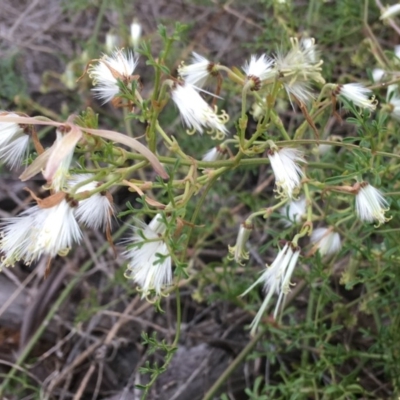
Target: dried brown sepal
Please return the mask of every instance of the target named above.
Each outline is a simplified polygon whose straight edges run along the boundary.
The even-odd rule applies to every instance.
[[[67,193],[63,192],[57,192],[43,199],[39,198],[33,191],[26,187],[25,186],[24,190],[27,191],[36,202],[39,207],[43,209],[51,208],[57,205],[67,197]]]
[[[89,61],[88,62],[85,67],[84,71],[80,77],[75,81],[78,82],[87,74],[88,69],[89,69],[92,62],[95,61],[101,61],[98,59],[93,59]]]
[[[223,79],[221,74],[219,72],[217,76],[217,85],[215,93],[215,96],[212,101],[212,108],[215,108],[217,100],[217,98],[220,94],[222,87]]]
[[[291,96],[292,96],[298,105],[306,120],[313,130],[315,134],[316,139],[319,140],[320,137],[319,134],[318,130],[313,120],[309,114],[307,109],[304,103],[297,98],[297,97],[292,94]]]
[[[32,127],[31,131],[31,135],[34,146],[36,151],[39,155],[43,154],[45,150],[44,149],[38,137],[36,130]]]
[[[357,194],[358,192],[361,188],[361,184],[357,182],[352,186],[345,185],[341,186],[328,186],[324,188],[322,192],[322,196],[324,196],[326,192],[331,191],[339,192],[344,193]]]
[[[44,279],[47,279],[49,277],[51,270],[51,266],[52,258],[50,257],[48,257],[46,264],[45,272],[44,275]]]
[[[147,189],[151,189],[152,185],[152,183],[151,182],[147,182],[141,185],[141,187],[138,186],[133,183],[128,181],[129,180],[123,180],[122,183],[123,183],[129,187],[131,192],[132,191],[138,193],[139,195],[143,197],[146,202],[147,203],[152,206],[162,210],[166,208],[167,207],[163,204],[153,199],[152,199],[145,195],[142,189],[147,190]]]
[[[334,93],[333,93],[331,97],[332,99],[332,115],[336,117],[341,124],[343,122],[342,118],[338,112],[336,110],[337,98]]]

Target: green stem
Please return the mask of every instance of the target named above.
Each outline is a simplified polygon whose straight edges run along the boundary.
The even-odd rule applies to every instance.
[[[97,17],[94,29],[88,45],[88,52],[90,56],[90,57],[94,55],[94,50],[96,46],[99,42],[98,37],[102,23],[103,19],[105,13],[107,8],[108,2],[107,0],[103,0],[101,3],[100,9],[97,15]]]
[[[128,117],[129,113],[127,107],[123,107],[123,116],[126,132],[129,137],[133,137],[133,133],[132,128],[131,121]]]
[[[82,200],[87,198],[97,193],[103,192],[115,184],[119,183],[122,180],[120,175],[118,173],[118,175],[112,178],[108,181],[92,190],[88,193],[84,192],[80,193],[76,193],[73,197],[77,200]]]
[[[224,383],[235,370],[245,359],[265,333],[266,328],[261,328],[257,334],[256,334],[239,354],[231,363],[225,371],[221,375],[218,379],[208,391],[205,395],[202,400],[212,400],[219,390]]]
[[[270,111],[271,120],[278,129],[279,131],[286,140],[291,141],[291,139],[284,126],[280,118],[277,113],[273,110]]]
[[[242,91],[242,95],[241,116],[239,122],[239,136],[240,150],[244,149],[245,147],[245,134],[247,126],[248,120],[246,113],[247,109],[247,93],[249,89],[252,82],[253,81],[249,81],[243,86]]]
[[[180,294],[179,290],[179,286],[177,286],[175,291],[176,295],[176,303],[177,311],[176,328],[175,337],[170,349],[166,356],[165,361],[160,370],[166,370],[173,358],[177,344],[178,345],[181,329],[181,314],[182,316],[181,307]],[[149,382],[146,386],[141,396],[141,400],[145,400],[151,388],[157,379],[160,374],[154,374]]]
[[[333,146],[343,147],[349,149],[356,149],[363,152],[373,154],[381,155],[387,157],[400,158],[400,154],[383,152],[379,151],[372,152],[372,150],[367,148],[356,145],[350,143],[342,142],[334,142],[326,140],[306,139],[295,139],[291,140],[275,142],[277,145],[284,146],[288,145],[293,146],[296,144],[305,144],[303,145],[310,144],[327,144]]]
[[[73,195],[77,192],[77,190],[80,188],[92,182],[101,180],[105,175],[105,174],[104,170],[101,170],[94,175],[92,175],[87,179],[81,181],[74,186],[72,188],[71,192],[68,194]]]
[[[159,124],[158,119],[155,124],[156,129],[161,135],[167,144],[170,148],[171,151],[179,155],[184,159],[188,159],[188,157],[181,149],[177,141],[174,139],[169,138],[167,134],[162,128]],[[191,164],[193,164],[192,160],[191,162],[190,160]],[[175,159],[174,164],[176,161]]]
[[[312,228],[312,224],[311,224],[313,215],[312,202],[312,197],[309,188],[309,186],[306,182],[303,186],[306,199],[307,217],[307,223],[308,221],[311,225],[310,225]]]
[[[288,199],[284,199],[282,200],[273,206],[265,209],[260,210],[249,215],[250,216],[246,219],[249,221],[252,221],[255,217],[260,216],[264,216],[262,217],[266,218],[275,210],[280,209],[286,202],[287,204]]]
[[[312,322],[312,318],[314,310],[315,292],[311,284],[310,290],[310,294],[308,300],[307,299],[308,304],[306,316],[306,322],[307,326],[311,326],[313,321]],[[305,337],[303,341],[303,348],[301,356],[301,365],[303,369],[307,369],[308,359],[308,354],[309,342],[309,338]]]
[[[219,71],[225,71],[230,79],[237,83],[241,85],[243,85],[245,84],[245,80],[241,77],[235,73],[229,68],[225,66],[221,65],[215,65],[215,69]]]
[[[202,206],[209,191],[219,175],[215,175],[210,181],[208,185],[203,192],[201,197],[197,203],[191,219],[191,227],[188,232],[187,237],[184,248],[185,249],[182,253],[181,258],[182,261],[186,259],[187,255],[187,250],[189,245],[190,239],[191,234],[193,230],[192,226],[194,226],[196,220]],[[181,309],[179,287],[177,287],[176,290],[177,314],[177,326],[174,340],[171,347],[176,347],[178,343],[180,335],[181,329]],[[146,399],[148,393],[150,389],[159,376],[158,373],[152,377],[150,381],[147,385],[141,397],[142,400]],[[175,351],[170,351],[167,355],[164,363],[161,369],[163,370],[167,368],[171,361]]]

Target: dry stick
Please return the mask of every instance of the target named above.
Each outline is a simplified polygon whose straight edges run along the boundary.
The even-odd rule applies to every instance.
[[[114,324],[112,328],[109,332],[104,342],[104,345],[109,345],[118,332],[121,326],[129,320],[128,315],[134,308],[137,304],[139,300],[139,296],[136,296],[130,303],[126,308],[123,313],[119,315],[119,321],[115,324]],[[85,375],[77,392],[73,399],[74,400],[79,400],[83,394],[84,391],[88,383],[90,378],[93,374],[95,370],[95,365],[93,362]]]
[[[82,363],[85,359],[89,357],[91,353],[99,347],[103,345],[109,345],[117,333],[121,326],[129,320],[128,314],[132,311],[137,304],[140,298],[137,295],[130,303],[126,308],[122,314],[119,314],[119,321],[114,325],[107,335],[103,344],[99,341],[90,346],[90,348],[73,360],[71,364],[60,373],[56,380],[54,380],[49,391],[56,387],[63,378],[67,375],[78,365]],[[79,400],[86,387],[89,380],[95,370],[95,365],[96,364],[92,363],[89,369],[84,376],[80,385],[77,393],[73,400]],[[79,394],[79,397],[76,396]]]
[[[57,343],[47,351],[37,358],[35,362],[32,366],[32,368],[33,368],[41,363],[52,354],[61,349],[61,347],[71,339],[77,333],[74,327],[68,334],[61,339],[57,341]]]
[[[101,344],[99,340],[88,347],[86,350],[73,360],[71,364],[67,366],[67,368],[62,371],[56,378],[52,383],[47,390],[50,396],[50,394],[54,387],[56,387],[61,380],[62,380],[64,376],[69,374],[73,369],[87,359],[97,348],[101,346]],[[46,400],[48,397],[47,395]]]
[[[122,325],[130,320],[128,316],[130,313],[132,311],[139,301],[139,296],[136,296],[126,308],[123,313],[123,314],[120,315],[119,321],[115,324],[114,324],[112,328],[109,332],[104,342],[105,346],[106,345],[110,344],[114,337],[115,336]]]
[[[74,397],[73,396],[73,400],[80,400],[86,387],[88,383],[90,378],[94,372],[96,367],[95,364],[96,363],[92,363],[90,367],[86,373]]]
[[[18,296],[27,286],[30,282],[36,275],[36,270],[34,270],[25,279],[12,294],[9,298],[2,306],[0,309],[0,316],[2,315],[13,302]]]
[[[75,286],[80,282],[85,273],[92,265],[92,260],[88,260],[81,268],[79,272],[70,282],[66,287],[54,304],[38,329],[27,344],[23,351],[21,353],[14,366],[4,379],[0,387],[0,396],[3,395],[5,390],[9,384],[9,383],[14,377],[18,369],[29,355],[35,345],[42,335],[49,323]],[[113,240],[118,239],[129,227],[128,223],[117,231],[115,235],[113,235]],[[109,244],[105,242],[95,254],[100,255],[109,248]]]

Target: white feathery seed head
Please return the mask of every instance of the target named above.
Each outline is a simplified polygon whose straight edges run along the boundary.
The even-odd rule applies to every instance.
[[[300,41],[296,38],[291,38],[291,42],[292,48],[285,54],[279,51],[275,57],[275,67],[279,74],[279,79],[283,84],[289,96],[291,94],[304,103],[312,99],[313,95],[310,89],[312,82],[323,84],[326,83],[321,73],[323,61],[319,59],[319,54],[316,48],[315,42],[313,38],[307,38]]]
[[[371,111],[375,110],[377,102],[374,96],[370,97],[372,95],[372,91],[363,85],[359,83],[348,83],[350,84],[339,85],[335,91],[335,94],[339,95],[339,97],[343,97],[350,101],[352,101],[354,105],[362,108],[371,110]]]
[[[132,52],[126,51],[122,49],[118,49],[113,52],[111,56],[105,55],[94,64],[91,65],[88,71],[95,87],[93,90],[95,92],[95,96],[104,101],[103,104],[114,99],[118,95],[119,91],[118,80],[128,83],[138,62],[138,58],[134,56]]]
[[[195,52],[192,52],[192,63],[188,65],[182,64],[178,67],[178,71],[179,75],[186,83],[194,86],[198,88],[202,88],[205,84],[210,75],[214,75],[213,68],[215,64],[209,61],[209,60]]]
[[[319,251],[322,256],[328,256],[332,255],[336,253],[340,250],[341,246],[341,242],[340,235],[336,232],[334,232],[332,227],[328,228],[318,228],[314,230],[311,235],[310,241]]]
[[[291,201],[283,207],[282,207],[280,211],[281,215],[285,218],[285,226],[289,226],[301,222],[306,213],[306,200],[304,196],[302,196],[297,200],[293,200]]]
[[[138,226],[133,227],[133,236],[123,242],[131,247],[123,253],[128,260],[127,270],[124,275],[129,279],[133,279],[139,286],[142,293],[142,298],[148,297],[153,290],[157,296],[162,294],[162,289],[172,284],[172,263],[168,248],[163,236],[166,231],[166,226],[161,215],[157,214],[149,224],[147,225],[138,221]]]
[[[3,254],[1,266],[12,266],[15,262],[20,260],[29,265],[33,262],[38,260],[43,255],[54,257],[58,254],[63,254],[71,248],[74,242],[79,242],[81,238],[81,232],[78,224],[75,219],[73,212],[73,208],[70,203],[63,199],[60,203],[48,208],[42,208],[37,205],[30,208],[16,217],[4,219],[2,223],[2,229],[0,243],[0,249]]]
[[[20,166],[28,151],[29,141],[29,136],[19,124],[12,122],[0,122],[0,161],[6,164],[12,169]],[[18,115],[14,113],[8,113],[7,115],[11,117],[18,117]]]
[[[106,193],[96,193],[87,198],[79,201],[78,205],[74,210],[74,214],[78,222],[83,224],[92,229],[96,230],[100,229],[105,230],[106,228],[111,226],[111,218],[114,213],[114,209],[110,196]],[[68,183],[70,190],[74,190],[74,186],[83,182],[84,181],[88,181],[94,176],[90,174],[80,174],[72,177]],[[77,189],[75,193],[81,193],[87,191],[91,191],[97,188],[100,184],[99,182],[92,180],[92,181],[84,184]]]
[[[380,17],[381,20],[391,18],[399,14],[400,12],[400,3],[397,3],[386,8],[382,13]]]
[[[300,248],[288,242],[280,251],[273,262],[262,274],[259,279],[244,292],[242,296],[246,294],[261,282],[264,286],[264,291],[266,296],[260,308],[251,324],[252,329],[250,333],[254,334],[265,311],[274,293],[278,295],[278,300],[274,312],[274,318],[276,318],[282,303],[290,291],[290,280],[299,257],[300,253]]]
[[[254,83],[250,90],[256,91],[260,89],[263,81],[275,78],[277,72],[273,68],[274,61],[266,55],[262,54],[261,56],[252,55],[249,62],[248,60],[242,68],[245,73],[247,77],[247,81],[251,81]]]
[[[270,148],[268,155],[275,177],[277,191],[280,196],[292,198],[294,190],[300,187],[302,175],[304,176],[302,169],[298,164],[298,162],[306,162],[303,156],[303,152],[297,149],[283,148],[278,151]]]
[[[309,59],[307,60],[312,64],[317,64],[319,61],[320,54],[315,43],[315,38],[305,37],[301,39],[300,43],[300,47],[302,48],[305,59]]]
[[[360,188],[356,196],[356,211],[359,218],[363,221],[368,222],[372,222],[377,221],[379,225],[384,223],[389,219],[385,217],[385,212],[389,210],[388,202],[380,191],[371,185],[367,182],[360,182]]]
[[[27,249],[31,244],[30,235],[34,220],[30,215],[25,213],[16,217],[6,218],[1,221],[0,248],[2,255],[0,262],[0,268],[12,266],[18,261],[23,260],[27,257]]]
[[[228,132],[228,131],[225,125],[229,120],[229,116],[223,111],[218,116],[217,112],[217,108],[213,109],[210,107],[200,95],[193,85],[186,83],[182,84],[176,84],[173,89],[171,95],[174,102],[178,108],[183,121],[190,130],[186,132],[189,134],[194,134],[195,130],[202,134],[205,129],[207,134],[214,135],[213,138],[222,140]]]
[[[2,147],[10,143],[17,137],[21,136],[22,133],[23,135],[23,130],[20,126],[20,125],[14,122],[0,122],[0,146]],[[7,117],[18,117],[18,115],[14,113],[6,113]]]

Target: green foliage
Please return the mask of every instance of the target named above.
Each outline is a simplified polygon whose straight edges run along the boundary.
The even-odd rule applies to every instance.
[[[18,71],[17,65],[18,63],[18,54],[7,57],[2,57],[0,60],[1,92],[0,93],[0,109],[5,110],[9,109],[14,102],[16,97],[18,96],[22,97],[26,96],[27,85],[26,82]]]

